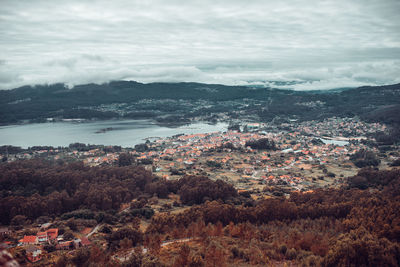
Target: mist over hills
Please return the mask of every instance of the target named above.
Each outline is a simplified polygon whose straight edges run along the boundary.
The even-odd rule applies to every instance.
[[[346,117],[358,116],[367,120],[376,120],[388,123],[400,123],[397,115],[400,110],[400,84],[373,87],[369,86],[356,88],[314,91],[297,91],[268,88],[195,83],[153,83],[145,84],[133,81],[115,81],[99,85],[95,84],[89,84],[77,85],[70,89],[63,84],[25,86],[11,90],[0,91],[0,124],[8,124],[22,122],[43,122],[49,118],[56,119],[76,118],[89,119],[104,119],[119,118],[142,119],[154,119],[160,122],[179,121],[185,123],[196,118],[208,121],[234,120],[239,119],[259,121],[269,121],[277,117],[303,120],[320,119],[333,116]]]

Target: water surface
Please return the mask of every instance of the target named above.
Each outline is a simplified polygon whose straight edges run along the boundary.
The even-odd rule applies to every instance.
[[[19,125],[3,126],[0,127],[0,145],[12,145],[26,148],[39,145],[44,146],[67,146],[72,143],[77,142],[88,144],[105,145],[117,145],[125,147],[131,147],[137,144],[142,143],[149,137],[166,137],[178,134],[190,134],[221,131],[226,131],[228,125],[224,123],[220,123],[213,125],[201,122],[174,128],[159,126],[151,121],[145,120],[108,120],[106,121],[84,122],[60,122],[40,123]]]
[[[331,144],[339,146],[345,146],[349,144],[349,142],[348,141],[333,139],[328,139],[320,138],[324,144]]]

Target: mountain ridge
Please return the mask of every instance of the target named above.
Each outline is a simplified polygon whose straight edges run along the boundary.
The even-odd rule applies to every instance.
[[[48,118],[78,118],[91,119],[134,118],[138,119],[151,118],[159,120],[166,115],[175,117],[179,116],[185,121],[201,116],[205,120],[240,119],[245,118],[251,120],[268,121],[278,117],[289,117],[302,120],[319,119],[331,116],[347,117],[356,116],[364,116],[389,107],[399,109],[400,97],[400,84],[377,86],[369,86],[340,90],[335,89],[326,91],[298,91],[283,89],[196,83],[192,82],[172,83],[152,83],[146,84],[133,81],[114,81],[104,84],[89,84],[77,85],[70,89],[61,83],[50,85],[24,86],[10,90],[0,91],[0,124],[18,123],[22,121],[35,122],[44,121]],[[387,118],[386,121],[393,121],[393,118]]]

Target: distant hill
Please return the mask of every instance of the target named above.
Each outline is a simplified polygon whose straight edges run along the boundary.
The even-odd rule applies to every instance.
[[[258,88],[242,86],[229,86],[214,84],[188,83],[153,83],[145,84],[132,81],[116,81],[100,85],[94,84],[78,85],[69,90],[64,84],[26,86],[10,90],[0,91],[0,124],[9,124],[24,121],[33,122],[44,121],[48,118],[81,118],[90,119],[133,118],[137,119],[152,118],[162,121],[166,118],[188,120],[198,117],[217,120],[223,118],[239,119],[244,118],[265,121],[272,120],[278,116],[282,118],[296,118],[301,120],[320,119],[332,116],[353,116],[357,115],[367,120],[377,120],[392,123],[398,122],[397,116],[400,105],[400,84],[382,86],[326,91],[297,91],[268,88]]]

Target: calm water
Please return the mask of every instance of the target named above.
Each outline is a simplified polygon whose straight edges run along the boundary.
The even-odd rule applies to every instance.
[[[332,144],[340,146],[345,146],[349,144],[349,142],[347,141],[332,139],[328,139],[320,138],[324,143],[325,144]]]
[[[113,120],[111,121],[101,121],[80,123],[74,122],[66,122],[44,123],[19,125],[5,126],[0,127],[0,145],[10,145],[19,146],[26,148],[37,145],[62,146],[67,146],[71,143],[77,142],[89,144],[104,145],[119,145],[125,147],[133,146],[139,143],[143,143],[145,138],[152,137],[166,137],[178,134],[189,134],[211,132],[222,131],[226,131],[228,125],[224,123],[220,123],[215,125],[211,125],[204,123],[197,123],[174,128],[163,127],[156,125],[150,121],[142,120]],[[95,133],[103,129],[112,128],[112,130],[100,133]]]

